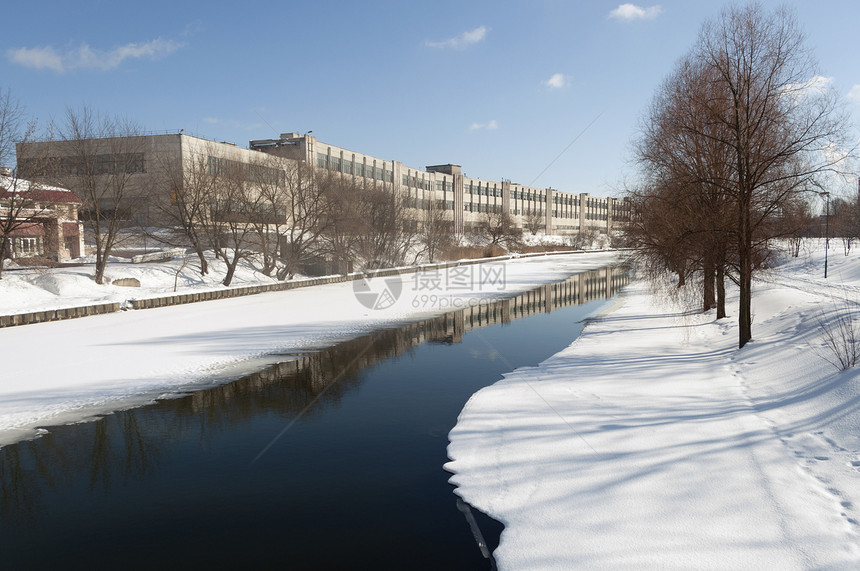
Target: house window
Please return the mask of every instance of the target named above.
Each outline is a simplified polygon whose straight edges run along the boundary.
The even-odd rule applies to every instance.
[[[24,257],[37,255],[41,254],[41,237],[20,237],[13,240],[13,251],[15,256]]]

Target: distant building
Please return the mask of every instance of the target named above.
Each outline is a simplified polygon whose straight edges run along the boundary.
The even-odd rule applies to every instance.
[[[122,199],[127,206],[120,206],[120,217],[137,224],[160,225],[155,200],[167,199],[181,187],[190,169],[198,168],[201,160],[210,174],[217,174],[231,165],[248,165],[259,154],[229,143],[211,141],[181,133],[171,133],[95,139],[87,140],[83,157],[79,141],[34,141],[16,145],[19,172],[44,180],[53,181],[80,194],[79,184],[89,176],[118,178],[127,177]],[[108,209],[114,208],[108,191],[98,204],[82,204],[82,218],[87,219],[92,208]]]
[[[244,166],[250,178],[272,177],[258,170],[287,169],[289,164],[303,163],[321,171],[392,187],[408,197],[407,204],[416,211],[442,209],[458,234],[474,232],[490,212],[509,212],[518,226],[537,232],[555,235],[569,235],[589,231],[609,233],[630,220],[630,200],[593,197],[586,193],[570,193],[550,188],[536,188],[505,180],[496,181],[465,176],[460,165],[453,164],[430,165],[421,169],[328,144],[308,134],[286,133],[275,139],[251,140],[247,150],[230,143],[210,141],[180,132],[98,140],[104,168],[115,168],[121,157],[123,166],[133,177],[135,201],[130,201],[135,209],[147,208],[146,215],[139,212],[133,217],[151,220],[148,203],[157,195],[170,197],[178,183],[165,177],[166,165],[179,165],[186,171],[202,160],[209,174],[216,175],[237,165]],[[68,141],[45,141],[18,145],[19,169],[37,171],[74,189],[75,173],[80,167],[73,156],[73,143]],[[262,167],[259,153],[279,158],[284,162]],[[50,164],[54,172],[44,173],[44,164]]]
[[[383,184],[391,184],[413,199],[411,203],[420,209],[439,208],[449,211],[456,233],[467,233],[476,230],[485,212],[509,212],[520,227],[531,227],[545,234],[561,235],[590,230],[608,233],[630,220],[630,200],[593,197],[586,193],[573,194],[549,188],[537,188],[507,181],[495,181],[464,176],[461,165],[452,164],[434,165],[420,169],[404,165],[398,161],[382,159],[325,143],[308,134],[284,133],[277,139],[252,140],[248,143],[251,149],[306,163],[319,169],[359,178],[371,179]]]
[[[38,184],[11,176],[11,170],[3,167],[0,171],[0,239],[7,238],[9,242],[7,255],[12,258],[42,256],[61,261],[81,256],[84,252],[82,226],[78,219],[78,210],[81,202],[75,194],[66,189]]]

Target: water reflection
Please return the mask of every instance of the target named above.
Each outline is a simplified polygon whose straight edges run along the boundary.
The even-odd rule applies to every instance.
[[[346,396],[358,390],[377,365],[414,351],[419,344],[460,344],[467,332],[612,296],[630,281],[630,272],[621,266],[576,275],[565,281],[545,285],[509,299],[478,305],[394,329],[378,331],[313,353],[291,356],[288,360],[234,382],[140,408],[117,412],[87,423],[54,427],[41,438],[0,448],[0,543],[6,548],[11,537],[21,549],[40,548],[40,531],[62,532],[65,521],[51,516],[61,503],[70,514],[94,500],[101,502],[97,517],[116,517],[128,505],[147,504],[144,490],[175,486],[176,478],[197,478],[188,474],[219,472],[245,478],[253,455],[246,450],[251,425],[265,424],[266,437],[260,441],[259,451],[272,435],[271,426],[301,426],[320,421],[337,412]],[[399,418],[376,441],[381,448],[392,430],[408,433],[410,419]],[[377,409],[349,421],[351,426],[364,431],[371,420],[380,422]],[[447,445],[446,431],[453,427],[445,416],[443,428],[432,435],[441,441],[434,454]],[[402,454],[378,450],[380,457],[396,463]],[[337,442],[340,428],[324,436],[326,442]],[[464,396],[454,395],[457,411],[465,401]],[[283,467],[269,460],[260,470]],[[440,472],[444,457],[432,460]],[[229,494],[220,482],[217,493]]]

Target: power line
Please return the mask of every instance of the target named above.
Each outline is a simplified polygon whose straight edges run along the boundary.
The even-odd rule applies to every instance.
[[[577,134],[574,138],[552,161],[530,182],[528,186],[532,186],[564,153],[593,125],[605,112],[607,110],[603,110]]]

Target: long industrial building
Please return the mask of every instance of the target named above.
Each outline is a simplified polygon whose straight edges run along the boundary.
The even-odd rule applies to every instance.
[[[318,168],[348,176],[369,178],[379,182],[399,186],[402,192],[415,199],[414,203],[420,208],[440,208],[450,211],[456,233],[470,233],[482,222],[481,213],[492,211],[510,212],[518,226],[525,228],[530,217],[540,216],[540,230],[548,235],[576,234],[583,230],[593,229],[607,234],[630,220],[630,200],[592,197],[587,193],[572,194],[549,188],[535,188],[505,180],[495,181],[464,176],[460,165],[450,164],[427,166],[423,169],[407,166],[397,161],[382,159],[322,142],[309,134],[285,133],[277,139],[254,140],[249,143],[250,150],[264,152],[313,165]]]
[[[180,132],[176,133],[143,135],[93,140],[105,169],[123,169],[131,175],[132,187],[129,194],[144,197],[175,191],[164,175],[166,165],[182,165],[187,170],[204,158],[213,175],[224,165],[239,163],[255,168],[271,170],[272,166],[260,167],[259,153],[280,157],[285,171],[290,163],[302,162],[324,172],[363,179],[374,184],[389,185],[410,198],[407,204],[416,209],[443,209],[459,235],[476,231],[488,212],[509,212],[518,226],[544,232],[549,235],[571,235],[586,231],[609,233],[623,226],[630,218],[630,202],[626,199],[592,197],[587,193],[575,194],[549,188],[536,188],[505,180],[497,181],[468,177],[462,174],[461,166],[454,164],[435,165],[418,168],[325,143],[308,134],[286,133],[275,139],[251,140],[247,150],[230,143],[212,141]],[[36,163],[51,164],[55,175],[68,174],[70,179],[81,166],[75,164],[75,141],[43,141],[17,145],[18,166],[24,173],[40,169]]]

